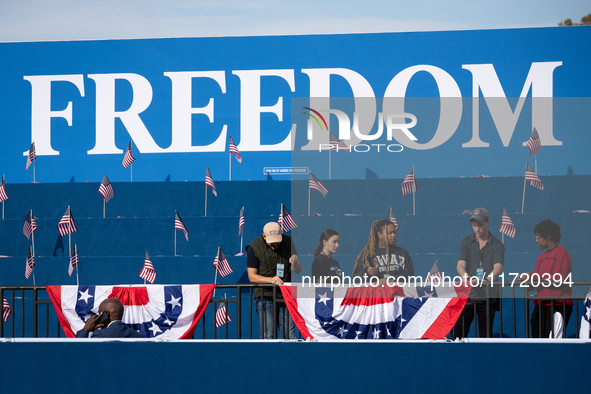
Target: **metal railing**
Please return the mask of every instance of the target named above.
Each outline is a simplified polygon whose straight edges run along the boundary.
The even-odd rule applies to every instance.
[[[248,338],[252,339],[256,332],[252,317],[256,315],[253,306],[255,300],[254,288],[273,287],[273,327],[277,328],[277,308],[284,302],[277,297],[278,287],[273,285],[247,284],[228,284],[226,285],[216,285],[217,298],[213,296],[207,309],[195,331],[194,338],[205,339],[209,337],[229,339],[231,337],[238,339]],[[0,317],[0,336],[5,337],[44,337],[51,338],[64,336],[45,286],[0,286],[0,299],[4,297],[8,300],[13,312],[6,323]],[[515,287],[512,287],[512,297],[500,299],[496,334],[502,337],[510,336],[503,331],[503,308],[510,304],[513,332],[512,338],[518,338],[517,327],[518,318],[524,322],[524,335],[519,337],[530,338],[530,302],[535,299],[552,300],[572,300],[574,304],[571,320],[575,319],[575,333],[579,333],[579,320],[582,315],[580,305],[585,296],[561,297],[533,297],[529,295],[532,286],[523,288],[523,298],[518,295]],[[231,312],[235,317],[230,316],[235,323],[235,328],[226,323],[220,329],[216,328],[215,315],[220,303],[227,303],[226,314],[230,314],[230,305],[235,305]],[[490,286],[485,286],[487,297],[485,297],[487,319],[490,313]],[[517,303],[522,298],[524,303],[523,316],[518,317]],[[472,332],[472,336],[477,337],[478,325],[475,312]],[[573,286],[590,286],[591,282],[573,282]],[[487,337],[493,336],[487,323]],[[555,308],[551,305],[551,317]],[[219,297],[220,292],[225,292],[223,297]],[[566,326],[562,334],[566,337]],[[449,336],[453,339],[453,329]],[[255,317],[258,329],[258,317]],[[563,313],[566,308],[562,303]],[[492,285],[500,284],[496,282]]]

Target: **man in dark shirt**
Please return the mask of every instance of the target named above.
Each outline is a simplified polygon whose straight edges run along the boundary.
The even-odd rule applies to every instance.
[[[291,237],[283,234],[280,225],[275,222],[265,224],[262,235],[246,246],[247,258],[247,270],[250,283],[255,283],[281,285],[285,282],[291,282],[291,273],[293,272],[297,274],[301,272],[301,265]],[[273,326],[273,289],[267,288],[255,290],[256,307],[261,331],[261,339],[277,338],[276,330]],[[278,308],[277,324],[279,328],[279,339],[292,339],[295,333],[295,325],[285,305],[282,301],[279,307]],[[277,298],[282,300],[281,291],[277,288],[276,293]]]
[[[87,338],[89,333],[92,332],[91,338],[146,338],[145,336],[130,328],[121,321],[124,309],[123,305],[119,299],[115,298],[109,298],[100,303],[98,314],[91,317],[86,321],[83,329],[77,332],[76,338]],[[107,317],[105,321],[99,321],[104,312]]]
[[[478,325],[479,337],[487,337],[492,336],[492,328],[495,314],[499,307],[500,287],[491,287],[489,281],[493,281],[503,272],[505,246],[486,229],[490,222],[488,210],[481,208],[476,208],[471,214],[470,221],[475,232],[461,241],[457,269],[458,274],[467,280],[471,280],[472,286],[470,293],[470,298],[454,327],[454,338],[461,338],[466,336],[470,329],[475,313],[478,319]],[[477,277],[479,284],[482,280],[482,286],[475,286]],[[487,292],[485,285],[489,287],[489,298],[486,298]],[[489,314],[485,312],[489,304]]]

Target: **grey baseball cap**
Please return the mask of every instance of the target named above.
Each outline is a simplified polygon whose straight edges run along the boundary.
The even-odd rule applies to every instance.
[[[470,221],[475,220],[481,223],[487,221],[489,218],[489,213],[486,209],[482,208],[476,208],[471,212],[471,216],[469,220]]]

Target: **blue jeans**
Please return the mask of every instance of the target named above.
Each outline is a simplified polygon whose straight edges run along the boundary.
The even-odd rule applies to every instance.
[[[284,303],[278,304],[277,326],[279,327],[279,336],[276,335],[276,330],[273,326],[273,301],[268,299],[257,299],[256,302],[256,309],[259,320],[259,327],[261,327],[260,338],[263,339],[269,339],[273,338],[278,339],[290,339],[294,338],[295,332],[295,325]],[[264,329],[263,328],[263,307],[265,316]]]

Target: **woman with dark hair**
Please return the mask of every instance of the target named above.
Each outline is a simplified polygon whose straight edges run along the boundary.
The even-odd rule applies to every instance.
[[[337,231],[331,229],[327,229],[321,233],[321,234],[318,246],[314,254],[314,261],[312,267],[312,275],[316,283],[325,283],[329,282],[331,277],[336,276],[341,277],[342,273],[339,263],[335,260],[332,259],[332,254],[336,253],[339,247],[340,237]]]
[[[570,256],[564,247],[557,245],[561,240],[560,226],[550,220],[544,220],[536,225],[533,231],[536,236],[536,241],[539,248],[546,250],[537,259],[534,272],[521,275],[521,279],[540,283],[534,303],[535,307],[531,316],[532,337],[539,338],[557,337],[561,337],[572,313],[573,300],[543,300],[542,297],[572,297],[572,289],[568,284],[557,287],[552,286],[544,287],[544,283],[572,281],[572,270]],[[552,323],[554,327],[554,333],[552,333]]]
[[[414,275],[414,268],[412,260],[408,252],[404,249],[396,245],[397,239],[397,232],[392,222],[387,219],[382,219],[374,222],[372,225],[368,242],[357,258],[355,264],[353,271],[353,276],[362,276],[366,274],[368,282],[372,276],[376,276],[380,280],[380,284],[384,284],[390,276],[395,279],[400,276],[407,278]]]

